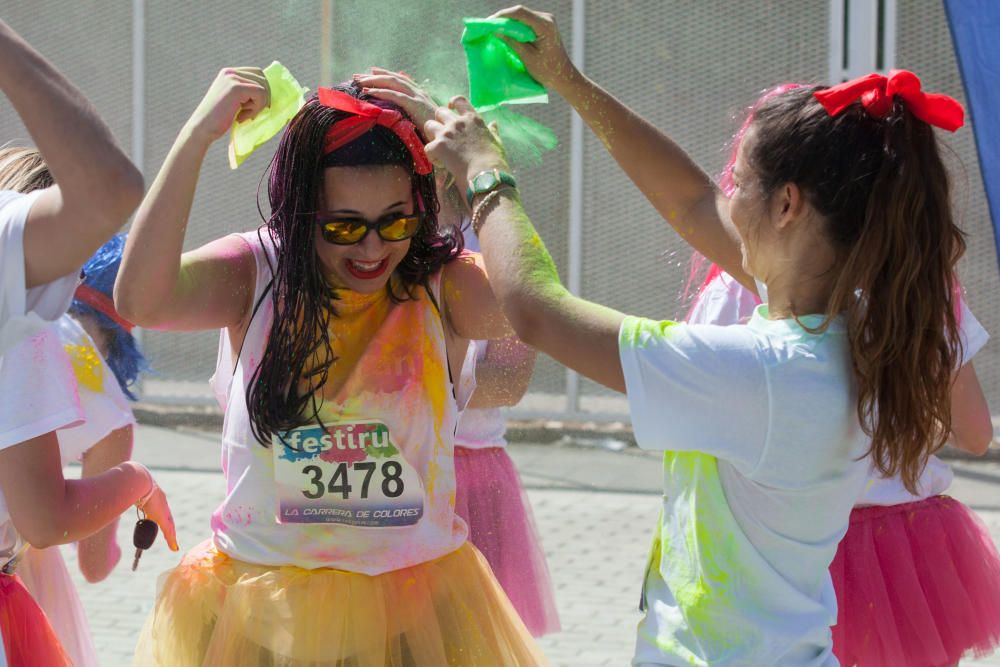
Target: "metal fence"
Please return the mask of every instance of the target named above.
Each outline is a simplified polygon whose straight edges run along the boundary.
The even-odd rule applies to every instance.
[[[89,96],[151,181],[181,126],[221,66],[283,62],[309,87],[342,79],[373,64],[393,67],[461,89],[465,62],[458,42],[462,16],[486,15],[508,3],[471,0],[243,0],[148,2],[141,0],[34,0],[30,3],[3,1],[1,15],[72,78]],[[876,5],[870,0],[557,0],[545,4],[559,19],[565,41],[592,77],[668,132],[710,172],[722,167],[744,107],[763,89],[780,82],[827,82],[846,48],[842,33],[858,29],[858,8]],[[517,170],[527,206],[566,281],[587,298],[636,314],[661,318],[683,315],[690,250],[665,224],[563,102],[554,98],[550,104],[519,110],[555,130],[562,144],[539,164],[521,164]],[[944,140],[951,147],[958,213],[969,236],[969,251],[960,268],[972,308],[989,331],[1000,324],[997,264],[971,130],[966,128]],[[942,6],[930,0],[879,0],[891,27],[884,64],[918,71],[928,88],[964,98]],[[234,173],[227,168],[224,146],[214,147],[205,163],[188,230],[187,249],[229,232],[250,229],[260,222],[254,197],[266,160],[266,148]],[[212,401],[206,383],[214,368],[217,335],[144,332],[144,345],[159,374],[144,383],[144,400],[193,404]],[[580,381],[549,359],[541,358],[520,414],[562,418],[620,418],[627,412],[623,399],[588,381]],[[1000,357],[993,344],[976,358],[980,377],[994,406],[1000,401]],[[27,137],[14,113],[6,107],[0,115],[0,138]],[[848,6],[852,12],[853,29],[843,14]]]

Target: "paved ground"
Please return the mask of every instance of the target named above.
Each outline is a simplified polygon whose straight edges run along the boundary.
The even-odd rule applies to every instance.
[[[640,582],[659,497],[659,459],[636,451],[617,452],[561,445],[516,445],[510,449],[526,483],[552,571],[564,630],[540,641],[554,665],[561,667],[626,666],[631,655]],[[183,550],[208,536],[208,516],[222,498],[223,482],[218,469],[218,442],[214,434],[140,427],[137,442],[137,458],[151,464],[171,501]],[[136,636],[154,598],[156,576],[179,559],[160,544],[144,556],[139,571],[133,574],[123,562],[107,580],[97,585],[86,585],[70,563],[89,616],[98,651],[107,667],[129,666]],[[956,462],[956,481],[951,493],[978,511],[990,527],[994,540],[1000,543],[1000,462]],[[123,521],[119,538],[124,548],[131,541],[131,521]],[[1000,657],[962,663],[1000,667]]]

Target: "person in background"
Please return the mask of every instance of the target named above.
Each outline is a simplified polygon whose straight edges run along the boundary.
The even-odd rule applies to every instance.
[[[507,451],[505,408],[514,406],[522,399],[530,384],[537,353],[512,335],[501,340],[471,340],[457,388],[459,405],[465,407],[459,420],[455,438],[456,512],[468,524],[470,540],[482,553],[530,632],[536,637],[559,631],[560,625],[552,583],[528,498],[515,465]],[[465,250],[479,252],[478,240],[468,227],[468,205],[448,178],[438,176],[438,190],[440,206],[439,224],[463,235]],[[358,75],[360,85],[378,85],[376,76]]]
[[[132,333],[132,326],[113,309],[112,293],[125,242],[124,236],[118,235],[105,244],[84,266],[85,281],[77,290],[69,312],[54,324],[63,347],[70,359],[84,415],[82,425],[57,431],[63,467],[74,461],[82,461],[81,477],[85,479],[98,475],[130,459],[132,455],[135,419],[129,402],[136,399],[133,390],[141,372],[148,370],[148,365]],[[84,610],[58,547],[44,549],[27,548],[17,571],[27,588],[45,612],[75,667],[96,667],[99,663]],[[119,562],[122,553],[116,538],[118,523],[116,519],[99,531],[77,543],[77,559],[80,571],[88,582],[95,583],[104,580]]]
[[[73,382],[55,387],[41,363],[56,364],[52,377],[72,377],[69,361],[55,332],[46,328],[65,313],[72,299],[83,263],[124,224],[143,196],[143,177],[117,145],[111,133],[78,89],[4,22],[0,20],[0,89],[21,119],[58,185],[28,189],[36,176],[34,166],[25,171],[9,163],[0,163],[0,389],[5,397],[0,412],[0,633],[3,639],[0,663],[62,665],[70,662],[47,619],[16,574],[18,559],[28,544],[43,547],[84,539],[112,522],[129,506],[145,500],[172,540],[172,522],[164,499],[146,468],[128,461],[88,480],[65,480],[55,431],[78,423],[83,417]]]

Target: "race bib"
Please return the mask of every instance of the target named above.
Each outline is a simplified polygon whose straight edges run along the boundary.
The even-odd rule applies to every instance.
[[[325,430],[317,425],[301,427],[272,437],[277,502],[277,522],[282,523],[331,523],[367,527],[411,526],[422,518],[424,506],[424,489],[419,475],[394,446],[389,429],[382,422],[366,420],[328,424]]]

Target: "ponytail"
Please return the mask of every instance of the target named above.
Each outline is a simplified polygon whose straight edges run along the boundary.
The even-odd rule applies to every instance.
[[[955,268],[965,249],[965,237],[952,218],[948,175],[940,156],[933,127],[915,117],[898,97],[887,116],[873,119],[858,102],[832,117],[813,97],[814,88],[791,91],[764,104],[755,115],[751,161],[767,194],[786,181],[798,184],[826,221],[826,231],[838,252],[837,276],[827,310],[827,323],[840,314],[845,314],[853,366],[858,384],[858,416],[863,429],[871,437],[870,453],[874,467],[884,476],[899,476],[912,493],[929,456],[943,445],[951,430],[950,390],[961,353]]]

